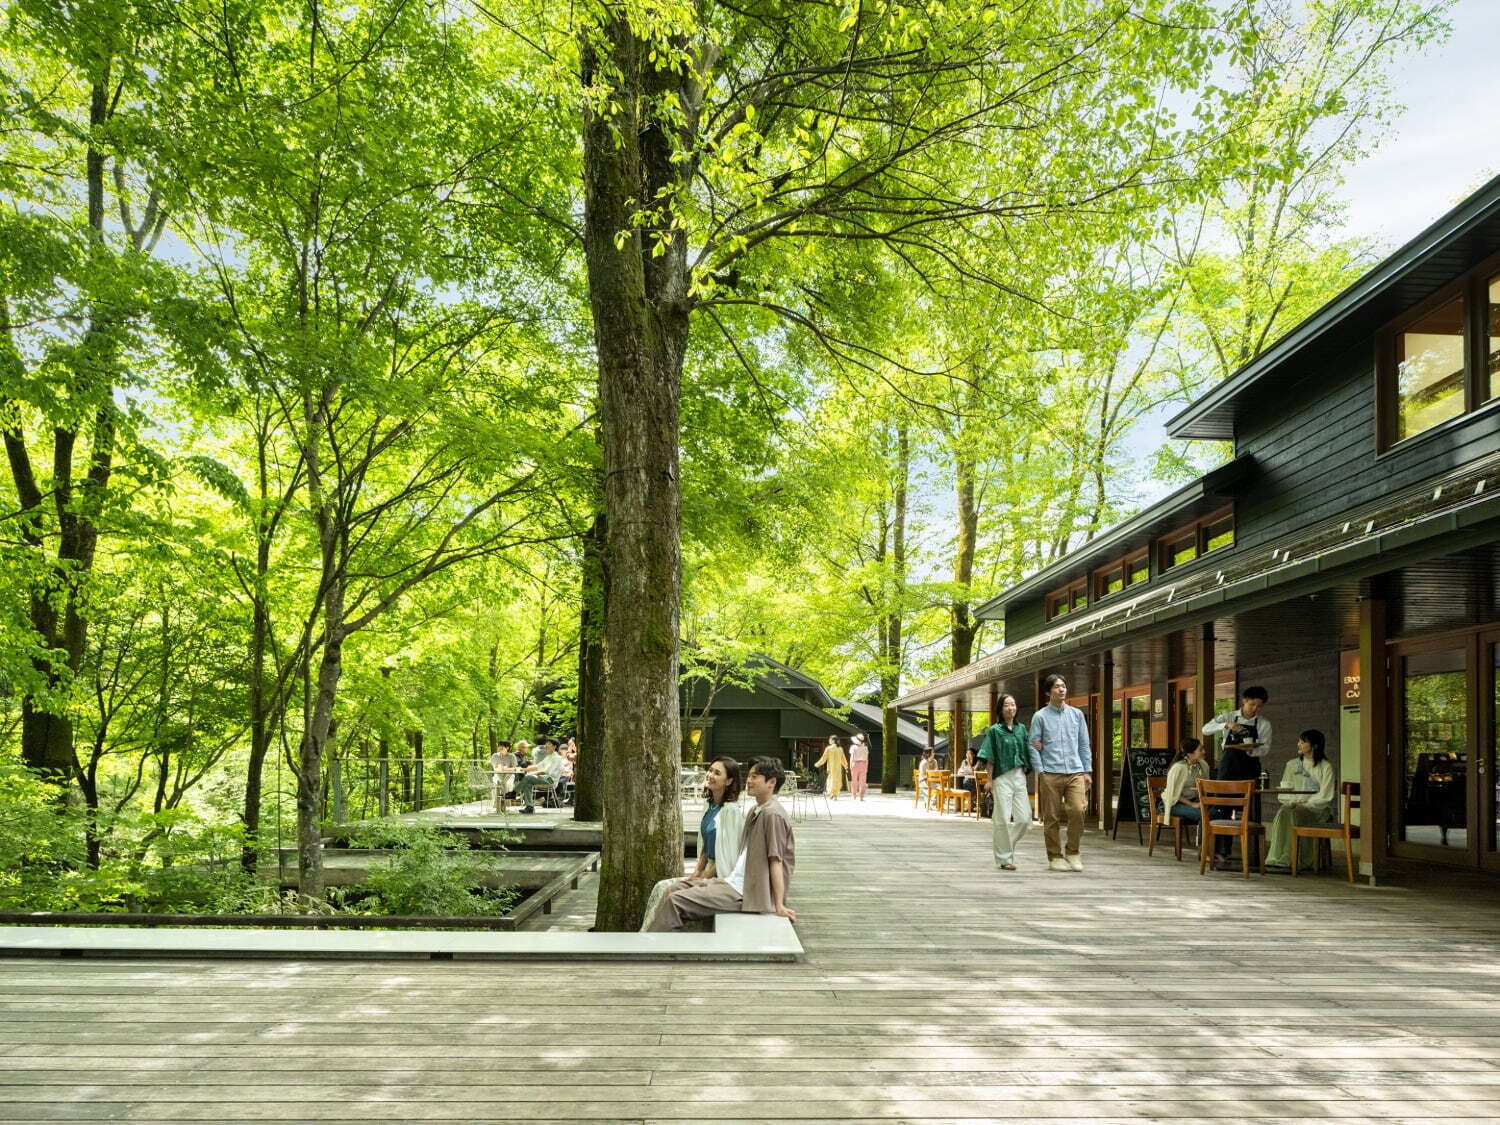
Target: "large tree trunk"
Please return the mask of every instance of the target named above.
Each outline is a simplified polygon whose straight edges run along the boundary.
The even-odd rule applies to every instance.
[[[300,743],[297,776],[298,855],[299,892],[305,904],[319,902],[325,897],[321,824],[324,805],[322,762],[331,724],[337,689],[342,670],[342,591],[335,586],[326,600],[339,602],[337,617],[330,609],[327,639],[319,666],[317,688],[311,716]]]
[[[582,587],[580,622],[578,700],[577,710],[578,756],[575,765],[575,820],[598,821],[603,819],[605,780],[605,689],[603,635],[605,592],[604,554],[606,521],[600,513],[583,538]]]
[[[62,668],[51,655],[33,661],[48,695],[58,692],[80,667],[87,639],[87,623],[80,609],[82,587],[92,569],[98,538],[97,517],[110,481],[116,432],[112,389],[118,358],[113,328],[96,305],[78,351],[75,396],[96,403],[87,473],[75,481],[74,457],[78,436],[77,424],[54,428],[51,497],[56,506],[58,545],[53,574],[30,592],[30,621],[45,649],[66,654]],[[38,701],[30,692],[22,700],[22,757],[24,764],[62,786],[79,775],[72,722],[53,700]],[[23,535],[40,549],[43,494],[38,487],[20,424],[3,434],[23,519]],[[85,151],[87,229],[93,245],[103,250],[105,214],[105,153],[90,144]],[[103,130],[111,117],[111,60],[105,59],[90,87],[90,127]],[[56,608],[58,590],[62,591],[61,621]]]
[[[971,663],[977,626],[970,612],[969,590],[972,579],[977,536],[978,515],[975,491],[976,466],[972,458],[959,448],[956,452],[955,465],[957,512],[957,532],[953,575],[957,593],[951,605],[951,666],[955,671]]]
[[[583,83],[608,87],[612,113],[589,109],[584,125],[585,248],[599,367],[599,399],[604,443],[607,593],[605,611],[605,822],[596,926],[602,930],[635,930],[653,882],[681,871],[683,836],[676,778],[679,746],[678,643],[680,575],[678,454],[680,378],[688,332],[686,241],[666,215],[654,214],[643,230],[635,218],[645,205],[667,206],[664,195],[681,175],[660,116],[672,75],[656,70],[622,14],[613,11],[599,33],[606,59],[587,41],[584,52]]]
[[[890,559],[892,600],[882,625],[882,655],[881,698],[883,707],[882,726],[882,765],[881,788],[884,793],[895,793],[900,783],[898,717],[893,701],[900,695],[905,588],[906,584],[906,530],[910,460],[909,428],[903,421],[897,429],[897,471],[893,501],[892,540]]]

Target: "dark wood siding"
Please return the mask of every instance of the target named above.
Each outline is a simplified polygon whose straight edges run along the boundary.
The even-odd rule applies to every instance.
[[[1298,393],[1278,403],[1267,403],[1255,417],[1241,423],[1236,452],[1255,456],[1260,469],[1237,503],[1237,547],[1250,547],[1336,515],[1500,450],[1500,425],[1494,415],[1474,418],[1441,433],[1417,438],[1377,459],[1375,441],[1374,340],[1369,341],[1302,380]]]
[[[1005,623],[1005,642],[1010,645],[1040,632],[1046,627],[1045,608],[1045,597],[1040,595],[1033,599],[1024,600],[1006,606]]]
[[[786,761],[785,746],[780,736],[779,712],[774,710],[732,710],[715,713],[712,754],[716,757],[723,756],[732,757],[744,765],[755,756],[772,756]]]

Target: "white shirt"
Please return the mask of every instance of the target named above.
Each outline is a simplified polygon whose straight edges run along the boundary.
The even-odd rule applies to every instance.
[[[746,871],[746,858],[749,850],[742,848],[734,866],[731,872],[725,877],[725,881],[731,885],[737,893],[743,896]]]
[[[1251,724],[1255,726],[1257,746],[1249,747],[1241,745],[1227,747],[1241,750],[1251,757],[1262,758],[1270,751],[1272,740],[1272,724],[1262,711],[1250,719],[1243,718],[1239,710],[1233,710],[1216,716],[1202,728],[1202,733],[1206,736],[1217,734],[1226,734],[1226,729],[1229,725],[1238,723]]]

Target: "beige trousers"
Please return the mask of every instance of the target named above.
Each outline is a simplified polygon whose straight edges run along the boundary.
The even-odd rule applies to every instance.
[[[1087,803],[1085,780],[1088,775],[1083,773],[1065,774],[1041,773],[1038,780],[1038,791],[1044,828],[1045,845],[1049,860],[1062,857],[1064,853],[1060,840],[1062,819],[1066,815],[1067,827],[1066,855],[1078,855],[1080,851]]]
[[[648,912],[642,931],[669,931],[681,929],[687,922],[725,913],[740,913],[743,897],[724,879],[715,877],[706,879],[682,879],[669,881],[665,887],[657,885],[663,892],[653,911],[648,903]]]

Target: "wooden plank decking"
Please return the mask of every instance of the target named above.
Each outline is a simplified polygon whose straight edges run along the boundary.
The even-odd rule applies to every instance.
[[[1082,875],[1043,871],[1038,833],[1024,843],[1022,871],[1002,876],[990,867],[987,823],[909,813],[910,802],[891,799],[800,826],[795,900],[807,962],[758,966],[533,964],[0,960],[0,1121],[572,1121],[797,1120],[1126,1122],[1195,1121],[1493,1122],[1500,1118],[1500,915],[1490,883],[1443,889],[1354,889],[1334,879],[1199,877],[1194,866],[1090,835]]]

